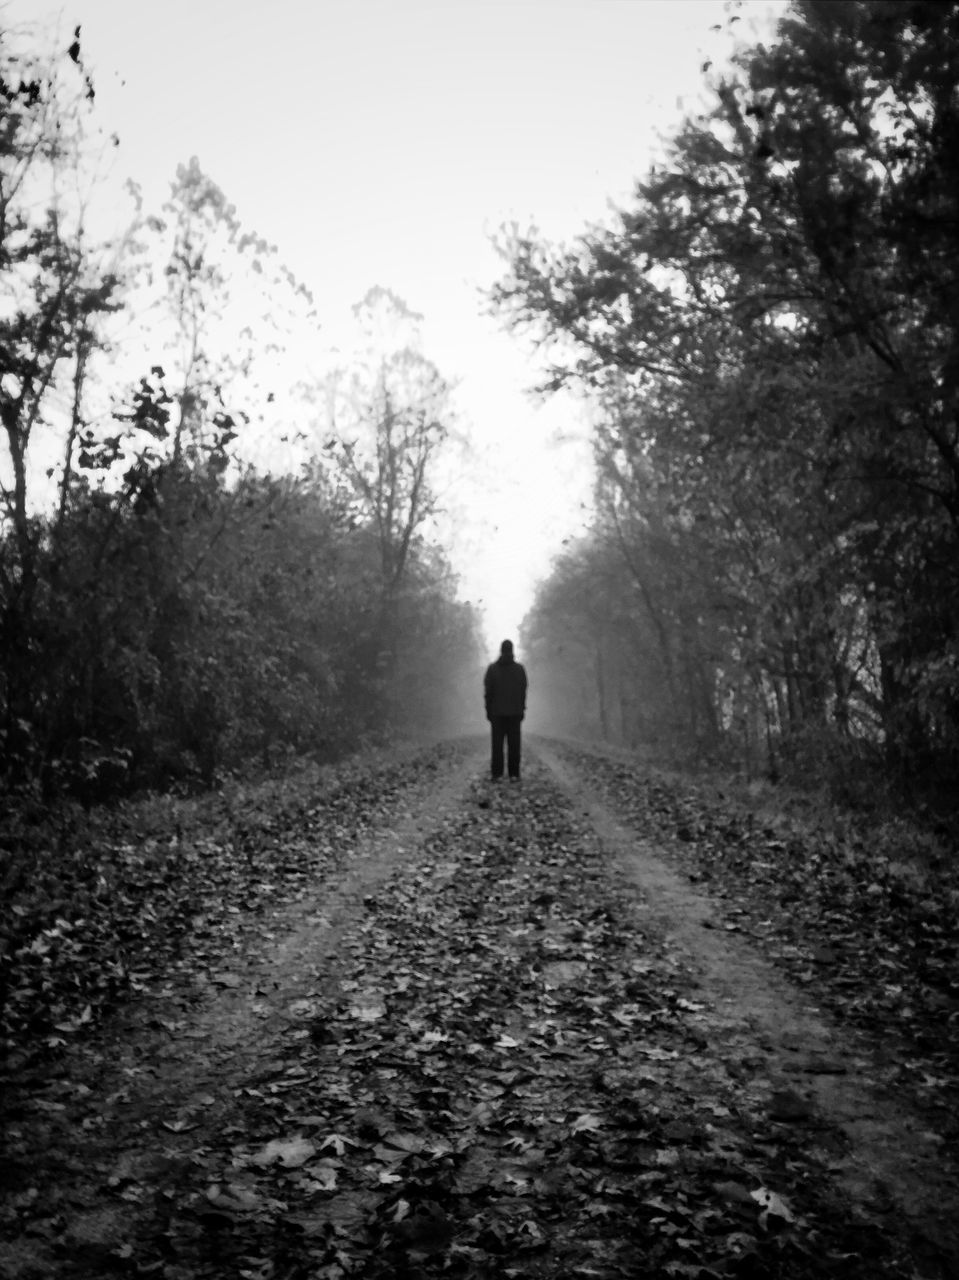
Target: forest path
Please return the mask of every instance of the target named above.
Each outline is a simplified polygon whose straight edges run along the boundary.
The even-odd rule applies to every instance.
[[[490,785],[480,744],[412,756],[339,865],[255,913],[232,953],[182,966],[72,1047],[50,1073],[13,1089],[8,1106],[0,1246],[2,1280],[125,1276],[283,1280],[446,1275],[465,1277],[684,1276],[942,1280],[957,1273],[945,1206],[955,1186],[918,1123],[857,1082],[870,1074],[867,1060],[741,941],[707,928],[709,904],[580,782],[561,754],[533,742],[522,785]],[[355,792],[357,814],[377,791],[375,770]],[[267,858],[273,880],[303,848]]]
[[[647,836],[620,822],[594,789],[578,780],[574,765],[544,747],[537,754],[588,818],[602,844],[640,894],[642,906],[668,945],[681,953],[695,979],[703,1009],[691,1017],[714,1048],[723,1054],[728,1071],[740,1076],[753,1101],[760,1103],[771,1118],[820,1131],[829,1169],[851,1200],[880,1220],[891,1211],[902,1215],[917,1234],[959,1262],[959,1176],[943,1161],[941,1136],[930,1127],[930,1118],[913,1110],[885,1084],[882,1054],[864,1038],[836,1025],[823,1011],[813,991],[796,987],[739,935],[725,930],[723,904],[690,886],[689,877],[677,872]]]

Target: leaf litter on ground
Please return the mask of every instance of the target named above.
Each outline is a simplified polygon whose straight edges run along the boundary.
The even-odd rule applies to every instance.
[[[33,828],[0,822],[0,875],[6,891],[0,898],[0,1065],[21,1073],[29,1060],[48,1058],[122,999],[160,993],[181,971],[218,987],[238,988],[243,980],[229,962],[244,956],[265,907],[303,896],[347,859],[358,838],[395,806],[409,771],[408,752],[398,758],[301,770],[283,786],[276,782],[232,787],[221,794],[183,801],[163,797],[84,815],[76,809],[63,812],[59,825],[41,822]],[[429,751],[416,767],[419,774],[439,768],[437,752]]]
[[[446,1275],[463,1277],[686,1276],[901,1278],[920,1275],[899,1227],[844,1202],[833,1185],[823,1134],[775,1117],[700,1028],[696,986],[683,961],[648,923],[587,824],[549,779],[533,767],[520,790],[495,790],[476,780],[456,819],[441,824],[360,904],[341,942],[335,981],[321,985],[300,1016],[276,1031],[268,1062],[249,1062],[225,1123],[204,1125],[163,1164],[99,1189],[108,1202],[125,1196],[145,1207],[132,1237],[78,1242],[64,1205],[38,1211],[32,1201],[4,1209],[3,1229],[48,1233],[59,1275],[259,1276],[262,1280]],[[96,1151],[97,1126],[86,1137]]]
[[[723,903],[727,926],[748,934],[752,942],[801,987],[809,987],[839,1022],[881,1037],[897,1089],[907,1089],[951,1142],[959,1139],[959,853],[931,840],[926,833],[903,822],[874,821],[804,801],[799,815],[751,803],[748,796],[733,797],[731,788],[695,784],[690,778],[643,767],[606,754],[556,743],[551,745],[625,821],[651,838],[698,884]]]

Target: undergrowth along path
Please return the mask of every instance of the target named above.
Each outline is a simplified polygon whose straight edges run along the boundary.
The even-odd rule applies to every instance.
[[[850,1136],[767,1077],[772,1054],[762,1026],[727,1014],[710,982],[717,957],[686,943],[664,879],[639,881],[616,856],[623,834],[546,749],[516,787],[485,780],[485,751],[478,745],[411,756],[377,803],[375,775],[357,775],[357,807],[377,810],[342,855],[325,854],[312,878],[310,839],[271,840],[271,858],[289,868],[289,892],[274,888],[214,960],[175,968],[32,1081],[11,1082],[0,1276],[7,1280],[124,1276],[339,1280],[343,1277],[745,1277],[943,1280],[954,1272],[947,1244],[895,1209],[881,1213],[873,1189],[847,1179]]]

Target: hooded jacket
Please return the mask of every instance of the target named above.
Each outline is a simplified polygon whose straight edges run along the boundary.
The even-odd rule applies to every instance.
[[[523,716],[525,712],[527,687],[528,682],[524,667],[511,656],[501,655],[497,660],[490,664],[486,671],[484,679],[484,690],[486,714],[488,718],[494,716]]]

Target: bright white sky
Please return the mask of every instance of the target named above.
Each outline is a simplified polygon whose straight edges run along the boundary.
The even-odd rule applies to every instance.
[[[55,18],[65,33],[81,22],[83,53],[95,79],[99,120],[120,135],[119,171],[141,183],[148,207],[159,210],[179,163],[194,155],[235,206],[244,224],[278,245],[283,259],[314,292],[328,343],[347,330],[351,308],[375,283],[390,288],[424,316],[424,352],[457,387],[457,406],[473,446],[444,497],[449,513],[442,531],[462,580],[462,595],[482,604],[490,645],[517,631],[535,587],[564,538],[582,528],[590,493],[589,450],[581,411],[568,399],[539,406],[525,393],[539,373],[531,352],[484,314],[481,293],[502,271],[489,239],[505,221],[536,226],[547,239],[564,240],[608,217],[610,201],[621,204],[661,150],[659,140],[704,99],[702,62],[722,63],[731,48],[724,0],[63,0],[10,0],[1,6],[4,23]],[[740,7],[736,35],[760,37],[783,4],[752,0]]]

